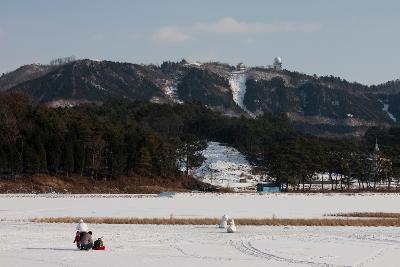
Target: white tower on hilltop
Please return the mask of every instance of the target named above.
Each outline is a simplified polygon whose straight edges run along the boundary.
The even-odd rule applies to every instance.
[[[273,64],[273,68],[276,70],[282,70],[282,59],[279,57],[275,57]]]

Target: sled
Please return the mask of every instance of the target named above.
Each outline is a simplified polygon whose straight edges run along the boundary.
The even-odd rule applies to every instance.
[[[93,247],[93,250],[104,250],[107,248],[104,246],[101,246],[97,247]]]

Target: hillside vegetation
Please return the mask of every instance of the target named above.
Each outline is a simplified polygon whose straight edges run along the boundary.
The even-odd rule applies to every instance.
[[[245,79],[240,88],[232,88],[229,82],[235,67],[217,62],[198,64],[191,64],[183,60],[179,62],[164,62],[160,66],[104,61],[96,61],[85,59],[64,62],[58,65],[27,65],[0,77],[0,91],[18,91],[30,95],[35,101],[53,106],[70,106],[89,102],[101,104],[115,98],[173,104],[184,102],[198,101],[211,109],[229,116],[254,115],[260,116],[265,113],[276,115],[284,113],[296,128],[306,133],[323,136],[362,136],[369,127],[389,127],[396,124],[400,117],[400,88],[398,80],[374,86],[367,86],[357,83],[351,83],[334,76],[319,77],[303,74],[298,72],[259,67],[250,67],[245,70]],[[240,89],[243,94],[239,100],[234,97],[234,91]]]
[[[157,185],[170,184],[192,189],[202,187],[194,182],[184,182],[186,178],[192,181],[188,174],[190,169],[201,165],[204,159],[201,154],[207,141],[221,142],[234,147],[246,155],[260,173],[268,174],[275,181],[294,188],[298,188],[312,182],[316,173],[336,174],[336,182],[334,187],[334,178],[330,175],[329,186],[333,189],[344,189],[356,180],[362,189],[374,187],[377,182],[386,180],[394,183],[399,176],[396,164],[377,173],[372,171],[369,159],[378,129],[371,129],[364,140],[350,139],[327,139],[303,134],[295,130],[287,117],[265,114],[254,119],[243,117],[227,117],[218,112],[212,111],[201,104],[192,102],[179,105],[174,105],[124,100],[112,100],[102,105],[86,104],[70,108],[51,108],[34,102],[27,97],[17,93],[2,93],[0,97],[0,170],[2,179],[13,179],[23,176],[33,176],[41,174],[78,178],[84,176],[95,180],[114,181],[120,177],[130,177],[130,183],[137,185]],[[378,135],[382,140],[381,153],[391,159],[394,163],[398,162],[399,142],[396,134],[398,130],[394,128],[387,133],[382,131]]]

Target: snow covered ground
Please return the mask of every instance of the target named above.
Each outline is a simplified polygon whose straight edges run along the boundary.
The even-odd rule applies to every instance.
[[[328,190],[332,187],[332,183],[334,188],[339,188],[340,190],[340,177],[341,177],[339,173],[332,173],[332,181],[329,178],[329,174],[327,173],[317,173],[312,177],[312,181],[311,190],[322,190],[322,179],[323,177],[324,185],[324,190]],[[376,182],[375,187],[379,189],[387,189],[388,187],[388,182],[386,181]],[[359,183],[358,183],[357,179],[352,179],[349,188],[352,189],[359,189],[360,187]],[[391,181],[390,189],[391,188],[399,188],[400,186],[396,181]],[[367,186],[366,182],[364,182],[361,186],[362,188],[366,188]],[[348,186],[344,181],[343,184],[343,188],[348,188]],[[307,181],[305,184],[305,188],[309,188],[309,184]],[[371,181],[370,186],[374,186],[373,181],[372,183]],[[337,180],[337,187],[335,184]],[[302,187],[302,184],[299,186]]]
[[[235,71],[233,72],[232,72],[229,78],[229,82],[231,89],[233,97],[233,99],[237,105],[245,111],[251,116],[254,117],[254,114],[248,110],[245,106],[243,102],[246,91],[246,85],[247,73],[244,71]]]
[[[193,170],[192,174],[200,180],[217,186],[233,188],[243,188],[250,187],[255,190],[255,185],[259,182],[262,177],[259,175],[252,174],[252,167],[244,155],[234,148],[215,142],[209,142],[206,149],[201,153],[205,158],[205,160],[199,168]]]
[[[389,112],[389,104],[384,103],[381,99],[380,101],[383,105],[382,111],[384,111],[390,118],[391,120],[392,118],[393,122],[396,122],[397,121],[395,117],[392,113]]]
[[[390,118],[395,122],[396,122],[396,119],[394,115],[388,111],[389,109],[389,104],[384,104],[383,111],[387,113]]]
[[[323,214],[352,211],[373,211],[400,212],[400,194],[222,194],[186,193],[184,194],[135,195],[0,195],[0,266],[31,266],[35,267],[60,266],[187,266],[379,266],[397,266],[400,259],[400,229],[379,227],[298,227],[238,226],[238,233],[229,234],[215,226],[130,225],[89,225],[95,237],[103,236],[107,250],[82,252],[75,249],[73,242],[75,224],[52,224],[32,223],[25,220],[33,217],[88,216],[131,217],[168,217],[172,214],[176,217],[219,217],[225,213],[234,218],[245,217],[323,217]]]
[[[166,226],[144,225],[89,225],[95,237],[103,236],[107,251],[78,251],[72,242],[75,224],[44,224],[13,222],[0,222],[1,233],[0,238],[0,265],[9,267],[30,266],[36,267],[61,266],[184,266],[277,266],[397,266],[400,259],[400,232],[398,228],[373,227],[369,228],[339,227],[262,227],[238,226],[238,233],[230,234],[214,226]]]
[[[133,217],[144,217],[148,218],[157,217],[169,218],[171,214],[179,218],[191,218],[214,217],[220,218],[223,214],[227,214],[234,218],[269,218],[273,216],[284,218],[320,218],[327,214],[342,212],[400,212],[400,194],[372,194],[367,193],[359,194],[278,194],[237,193],[227,194],[197,193],[182,193],[164,196],[151,195],[126,195],[122,196],[112,195],[0,195],[0,219],[15,220],[39,217],[84,216]]]
[[[171,85],[167,85],[163,88],[165,95],[175,103],[179,103],[180,104],[184,102],[180,100],[179,99],[177,95],[177,89],[176,85],[170,84]]]

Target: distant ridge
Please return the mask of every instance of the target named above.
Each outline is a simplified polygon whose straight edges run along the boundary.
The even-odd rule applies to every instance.
[[[351,83],[337,77],[317,77],[291,71],[260,67],[247,68],[243,81],[231,82],[235,67],[217,62],[191,64],[184,60],[180,62],[165,62],[160,66],[82,59],[59,65],[40,65],[36,64],[26,65],[0,77],[0,91],[10,90],[23,92],[33,97],[36,101],[49,104],[51,106],[69,106],[89,102],[101,103],[116,98],[174,104],[192,101],[198,101],[213,109],[230,116],[256,116],[266,112],[278,115],[284,113],[299,130],[321,135],[361,135],[368,127],[393,125],[400,120],[400,81],[394,81],[374,86],[367,86],[357,83]]]

